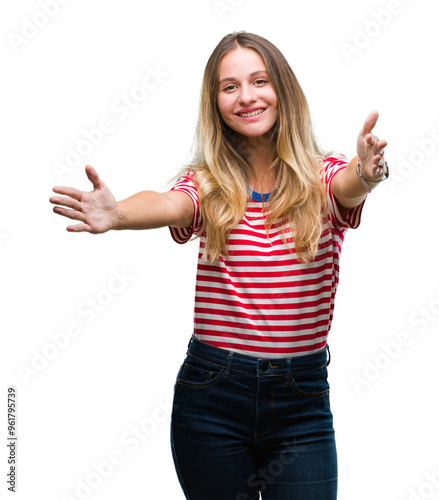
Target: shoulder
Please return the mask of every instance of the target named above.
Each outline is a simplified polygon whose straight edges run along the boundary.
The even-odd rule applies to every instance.
[[[318,162],[319,174],[323,181],[323,177],[327,182],[331,178],[340,170],[347,167],[350,162],[348,158],[341,152],[329,152],[325,156],[319,155],[316,156]]]
[[[180,170],[179,174],[176,175],[177,178],[185,178],[194,182],[194,183],[198,183],[204,178],[206,173],[204,169],[202,167],[194,166],[190,166]]]
[[[182,187],[183,186],[187,186],[196,187],[198,173],[196,168],[186,166],[178,171],[169,181],[169,184],[173,186],[173,189]]]
[[[318,155],[317,157],[320,163],[326,167],[339,165],[347,163],[349,164],[349,160],[348,159],[343,153],[339,152],[330,152],[324,156]]]

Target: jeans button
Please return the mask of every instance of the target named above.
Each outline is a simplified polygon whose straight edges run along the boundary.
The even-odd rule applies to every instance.
[[[262,372],[266,372],[267,371],[269,367],[269,363],[266,361],[265,361],[261,364],[261,368],[260,368]]]

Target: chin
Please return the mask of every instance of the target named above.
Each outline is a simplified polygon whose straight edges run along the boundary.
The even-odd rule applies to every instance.
[[[252,132],[246,131],[237,132],[241,135],[241,136],[249,138],[261,138],[265,136],[268,136],[271,130],[272,129],[267,129],[269,130],[257,131]]]

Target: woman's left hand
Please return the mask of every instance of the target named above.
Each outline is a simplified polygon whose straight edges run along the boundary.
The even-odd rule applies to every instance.
[[[375,181],[381,179],[385,171],[384,164],[384,147],[387,146],[387,141],[380,139],[371,133],[376,124],[379,114],[377,111],[372,111],[365,121],[362,129],[359,134],[357,141],[357,153],[361,161],[361,169],[363,176],[367,179]]]

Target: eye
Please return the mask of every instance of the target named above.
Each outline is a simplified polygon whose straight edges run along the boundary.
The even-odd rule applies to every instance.
[[[259,79],[254,82],[257,84],[261,84],[270,83],[267,80],[261,79]]]
[[[227,86],[222,90],[224,91],[233,90],[233,87],[236,87],[236,85],[231,84]]]

